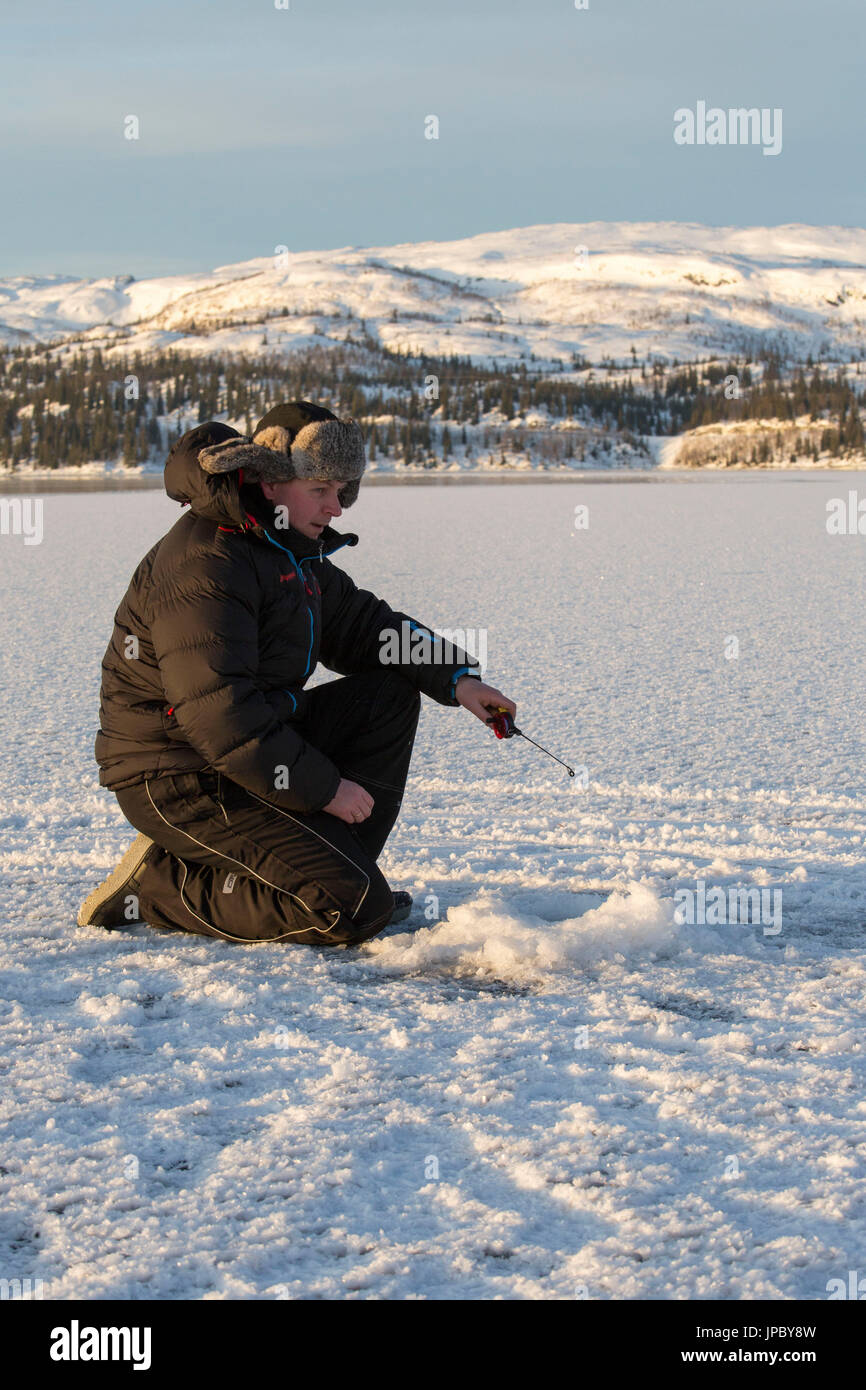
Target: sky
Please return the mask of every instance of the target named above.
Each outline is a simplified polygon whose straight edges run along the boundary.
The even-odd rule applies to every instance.
[[[540,223],[608,220],[700,222],[714,226],[788,223],[864,226],[866,91],[862,78],[866,9],[862,0],[658,0],[535,0],[286,0],[181,0],[87,0],[48,9],[0,0],[0,188],[0,275],[148,276],[208,269],[289,248],[293,251],[450,239]],[[767,156],[759,145],[676,144],[674,112],[706,106],[781,109],[781,151]],[[425,138],[431,115],[438,120],[438,139]]]

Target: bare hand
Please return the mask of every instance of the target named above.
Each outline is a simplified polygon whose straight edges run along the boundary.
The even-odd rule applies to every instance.
[[[371,813],[375,802],[366,790],[358,784],[346,779],[341,779],[335,797],[321,809],[349,824],[363,822]]]
[[[462,676],[456,681],[455,696],[460,704],[485,723],[499,706],[506,708],[513,718],[517,708],[516,703],[496,688],[473,677]]]

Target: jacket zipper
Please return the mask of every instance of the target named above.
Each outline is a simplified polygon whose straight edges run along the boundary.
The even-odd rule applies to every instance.
[[[313,561],[317,556],[307,556],[298,561],[294,555],[288,548],[280,545],[263,526],[262,531],[267,540],[290,557],[298,573],[300,581],[306,592],[305,578],[302,566],[305,560]],[[303,679],[309,674],[314,635],[314,620],[311,606],[306,604],[310,623],[310,632],[307,659]],[[329,552],[329,556],[350,542],[344,539],[339,546],[334,547],[334,551]],[[320,542],[318,559],[323,559],[323,546]]]

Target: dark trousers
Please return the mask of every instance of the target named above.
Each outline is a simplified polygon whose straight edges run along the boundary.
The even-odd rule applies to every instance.
[[[363,942],[385,928],[393,913],[392,891],[375,863],[397,818],[404,791],[420,709],[420,695],[403,674],[385,671],[344,677],[310,690],[308,710],[293,726],[310,743],[331,758],[344,777],[364,787],[376,803],[368,819],[352,826],[325,812],[284,811],[215,772],[204,771],[156,776],[115,793],[128,822],[162,848],[146,865],[138,892],[141,918],[149,923],[244,942],[265,941],[325,945]]]

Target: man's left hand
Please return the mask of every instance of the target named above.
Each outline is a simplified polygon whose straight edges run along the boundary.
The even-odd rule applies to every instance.
[[[474,677],[461,676],[456,682],[455,696],[459,703],[484,723],[501,706],[508,710],[513,719],[517,708],[516,703],[496,688],[489,685]]]

